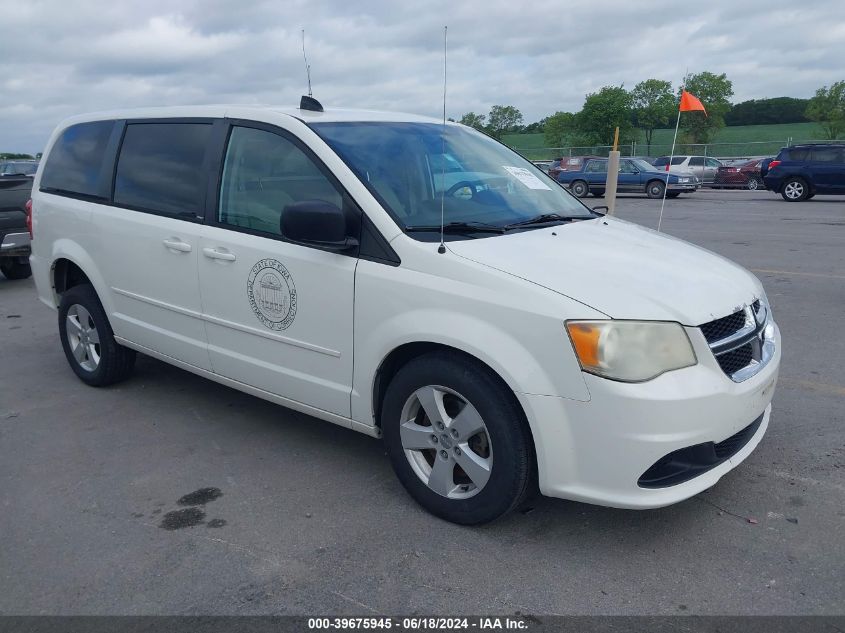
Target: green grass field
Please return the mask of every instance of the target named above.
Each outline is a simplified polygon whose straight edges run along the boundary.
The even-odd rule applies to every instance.
[[[712,144],[707,147],[706,155],[719,156],[750,156],[775,154],[791,137],[792,143],[824,139],[821,127],[815,123],[796,123],[790,124],[725,127],[718,132]],[[516,134],[504,135],[503,141],[532,159],[554,158],[555,151],[545,149],[545,140],[542,132],[533,134]],[[669,154],[674,129],[655,130],[650,155],[655,156]],[[692,148],[680,145],[676,149],[676,153],[703,153],[703,147]],[[649,153],[642,139],[634,146],[634,155],[645,155]],[[630,144],[622,149],[624,154],[631,154]],[[590,153],[588,148],[581,148],[581,153]]]

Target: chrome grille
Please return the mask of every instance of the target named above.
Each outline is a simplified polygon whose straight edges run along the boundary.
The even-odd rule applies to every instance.
[[[774,326],[771,322],[768,306],[759,299],[754,299],[751,303],[729,315],[699,326],[722,371],[735,382],[740,382],[756,374],[770,359],[774,351]]]

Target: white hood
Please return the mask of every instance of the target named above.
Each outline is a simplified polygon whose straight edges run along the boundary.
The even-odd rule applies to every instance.
[[[751,273],[727,259],[686,242],[631,223],[611,218],[600,218],[495,237],[449,242],[448,247],[455,254],[535,283],[562,294],[617,319],[669,320],[695,326],[729,314],[763,295],[761,284]]]

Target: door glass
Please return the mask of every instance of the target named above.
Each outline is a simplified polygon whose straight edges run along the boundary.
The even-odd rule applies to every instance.
[[[704,165],[704,158],[702,157],[692,157],[691,159],[690,157],[689,165],[693,167],[700,167]]]
[[[212,124],[192,123],[140,123],[127,125],[116,172],[114,199],[116,204],[161,215],[194,219],[203,214],[206,182],[203,163],[212,128]]]
[[[225,160],[217,219],[220,223],[279,236],[281,215],[284,208],[293,203],[308,200],[322,200],[343,208],[342,196],[309,156],[291,141],[277,134],[252,128],[234,127],[231,134]]]
[[[713,168],[717,168],[721,166],[721,164],[718,160],[710,158],[708,158],[707,161],[707,167]]]
[[[605,166],[607,165],[606,161],[598,161],[594,160],[589,162],[585,170],[586,172],[595,173],[602,173],[606,172],[607,167]]]

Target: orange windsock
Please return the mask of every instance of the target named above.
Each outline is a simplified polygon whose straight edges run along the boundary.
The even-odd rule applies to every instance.
[[[681,112],[688,111],[702,111],[707,114],[704,106],[698,98],[683,89],[679,109]]]

